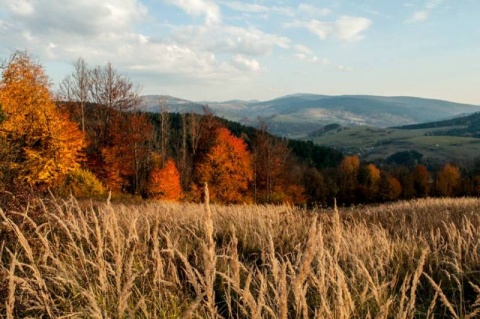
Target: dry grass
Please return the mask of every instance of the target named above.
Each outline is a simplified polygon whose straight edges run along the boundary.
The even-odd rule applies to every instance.
[[[138,205],[80,204],[73,199],[67,201],[55,200],[40,206],[42,211],[0,212],[0,318],[42,317],[48,318],[282,318],[473,318],[480,314],[480,203],[477,199],[429,199],[373,207],[317,211],[307,211],[286,206],[212,206],[208,205],[152,203]]]

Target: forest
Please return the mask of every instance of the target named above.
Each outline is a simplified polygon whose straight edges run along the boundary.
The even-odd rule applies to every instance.
[[[422,155],[414,151],[399,152],[384,160],[363,163],[356,154],[344,155],[330,148],[317,146],[309,141],[299,141],[276,137],[268,133],[268,122],[260,118],[257,128],[248,127],[216,117],[205,105],[204,114],[184,113],[169,113],[165,101],[159,100],[157,113],[149,113],[142,111],[136,86],[129,78],[121,74],[109,63],[103,66],[90,67],[81,57],[74,64],[72,73],[63,80],[56,92],[52,91],[50,81],[42,66],[25,52],[16,52],[2,66],[0,94],[0,189],[4,197],[10,194],[46,194],[50,192],[64,197],[72,195],[78,198],[104,198],[109,194],[118,199],[137,198],[161,200],[201,202],[205,183],[209,185],[211,202],[227,204],[242,203],[312,205],[332,205],[335,198],[340,205],[383,202],[432,196],[453,196],[480,195],[480,163],[460,166],[453,163],[434,166],[422,161]]]

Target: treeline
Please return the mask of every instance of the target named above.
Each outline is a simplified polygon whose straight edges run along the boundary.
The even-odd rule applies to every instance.
[[[50,90],[49,81],[41,65],[35,62],[25,52],[18,52],[3,66],[1,93],[1,140],[2,144],[0,186],[2,191],[14,193],[26,189],[36,192],[52,191],[60,194],[90,197],[104,195],[109,191],[115,194],[127,194],[156,199],[200,201],[205,183],[209,183],[211,200],[224,203],[304,203],[308,200],[304,183],[306,172],[338,163],[343,158],[339,152],[307,143],[303,146],[268,134],[266,124],[259,129],[247,128],[217,118],[206,109],[204,114],[169,114],[165,104],[159,100],[159,114],[141,112],[139,105],[139,99],[134,86],[128,78],[118,73],[111,64],[90,68],[82,58],[76,61],[73,73],[62,81],[59,92],[54,96]],[[295,153],[304,156],[305,162]]]
[[[399,129],[404,129],[409,130],[418,129],[443,128],[443,130],[433,131],[428,134],[434,135],[445,136],[452,136],[471,137],[480,138],[480,113],[477,112],[472,114],[468,115],[447,120],[441,121],[408,125],[397,127]]]
[[[269,135],[268,124],[260,122],[259,128],[247,127],[215,117],[206,106],[204,114],[183,113],[169,114],[165,101],[159,101],[158,113],[142,112],[138,95],[132,82],[109,64],[90,68],[84,60],[78,59],[71,74],[63,80],[55,96],[50,90],[50,84],[42,66],[31,59],[26,53],[17,52],[3,67],[0,89],[0,192],[11,194],[26,192],[53,192],[64,196],[91,197],[105,196],[111,192],[114,196],[131,195],[144,198],[178,201],[201,201],[205,182],[209,185],[211,200],[221,203],[282,203],[332,205],[335,198],[339,204],[371,203],[431,196],[480,195],[480,169],[463,170],[451,164],[436,168],[421,166],[421,154],[414,153],[398,154],[383,162],[361,163],[358,156],[344,156],[337,151],[308,142],[288,140]]]

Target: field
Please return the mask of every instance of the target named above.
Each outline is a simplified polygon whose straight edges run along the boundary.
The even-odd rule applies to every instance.
[[[457,199],[427,199],[367,207],[308,210],[286,206],[224,206],[162,203],[126,204],[94,203],[55,199],[32,202],[30,206],[16,213],[0,211],[0,318],[11,318],[305,318],[475,318],[480,314],[480,200],[472,198]]]
[[[470,137],[448,136],[438,136],[430,135],[434,132],[445,130],[445,128],[409,129],[378,128],[363,126],[353,126],[351,127],[345,127],[337,131],[331,131],[312,139],[316,144],[333,147],[349,153],[360,153],[364,159],[371,160],[381,158],[385,158],[396,152],[402,151],[415,150],[421,153],[427,158],[435,159],[442,162],[455,161],[462,161],[475,158],[480,152],[480,139]]]

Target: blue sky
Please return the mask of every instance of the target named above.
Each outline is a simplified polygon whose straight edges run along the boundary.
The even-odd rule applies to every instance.
[[[110,61],[120,72],[129,76],[141,89],[140,94],[166,94],[197,101],[240,99],[255,99],[264,100],[292,93],[402,95],[436,98],[480,105],[480,0],[420,0],[390,1],[384,0],[342,1],[338,0],[302,1],[252,0],[248,1],[212,0],[0,0],[0,56],[6,58],[16,49],[26,49],[44,65],[53,83],[57,84],[72,71],[72,62],[82,56],[90,66],[102,65]]]

